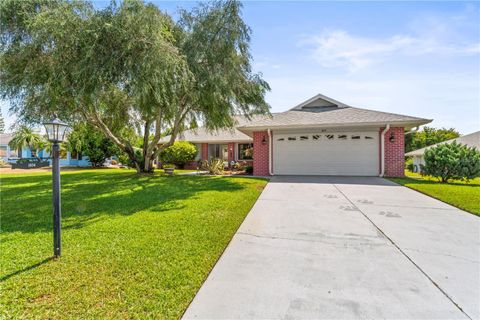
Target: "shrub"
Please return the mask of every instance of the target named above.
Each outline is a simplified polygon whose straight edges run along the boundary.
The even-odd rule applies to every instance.
[[[171,146],[162,151],[160,158],[162,162],[167,163],[171,163],[176,165],[181,168],[189,161],[194,160],[197,153],[197,149],[194,144],[184,141],[177,141]]]
[[[173,164],[163,164],[162,167],[164,169],[175,169],[175,165]]]
[[[240,171],[244,170],[247,165],[247,162],[245,161],[239,161],[234,164],[233,168]]]
[[[472,147],[463,146],[460,151],[460,156],[458,165],[459,171],[459,176],[468,182],[470,180],[480,176],[480,152],[476,148]]]
[[[106,159],[119,153],[120,151],[118,147],[108,138],[104,134],[91,125],[79,124],[75,126],[73,131],[69,134],[67,143],[69,151],[77,151],[88,157],[90,162],[93,167],[102,167]]]
[[[407,157],[405,161],[405,168],[411,172],[414,172],[413,158],[411,157]]]
[[[245,172],[248,174],[253,174],[253,166],[249,165],[245,167]]]
[[[224,164],[223,160],[219,159],[213,159],[209,161],[203,161],[201,164],[200,168],[209,172],[209,174],[215,175],[219,175],[223,174],[224,170]]]
[[[476,177],[480,176],[480,152],[473,148],[455,142],[448,144],[441,144],[435,147],[430,148],[426,150],[424,155],[425,165],[421,165],[422,170],[422,174],[439,178],[443,182],[447,182],[452,179],[470,180]]]

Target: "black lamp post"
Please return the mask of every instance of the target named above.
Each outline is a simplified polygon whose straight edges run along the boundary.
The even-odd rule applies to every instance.
[[[48,140],[53,143],[52,148],[52,175],[53,197],[53,213],[54,235],[54,257],[60,257],[61,253],[61,208],[60,185],[60,177],[59,154],[60,148],[59,144],[65,140],[65,135],[67,131],[68,125],[56,118],[50,122],[44,123],[45,128],[48,136]]]

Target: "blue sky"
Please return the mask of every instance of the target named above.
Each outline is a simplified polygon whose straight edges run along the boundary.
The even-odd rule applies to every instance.
[[[244,3],[243,16],[252,31],[251,47],[255,70],[262,73],[272,89],[266,98],[272,107],[272,112],[284,111],[316,94],[321,93],[353,106],[435,119],[431,126],[456,128],[463,134],[480,130],[480,2],[325,2],[249,1]],[[150,1],[174,16],[178,7],[191,8],[195,2]],[[7,115],[8,104],[2,104],[3,115]],[[96,1],[98,7],[106,5],[107,1]],[[7,123],[11,123],[15,117],[7,118]]]

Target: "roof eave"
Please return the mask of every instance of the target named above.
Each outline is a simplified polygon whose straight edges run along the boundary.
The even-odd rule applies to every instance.
[[[236,127],[237,129],[246,134],[255,131],[263,131],[269,129],[273,130],[276,129],[290,129],[313,128],[320,128],[343,127],[356,127],[377,126],[382,127],[388,124],[395,126],[403,126],[409,129],[429,123],[433,121],[432,119],[417,119],[419,120],[403,121],[398,121],[376,122],[365,122],[339,123],[317,124],[312,124],[276,125],[249,126]]]

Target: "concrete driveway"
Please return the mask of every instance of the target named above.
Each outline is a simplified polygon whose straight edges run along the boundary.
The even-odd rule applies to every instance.
[[[383,319],[478,319],[480,315],[480,218],[429,197],[379,178],[331,177],[274,177],[265,189],[184,315],[185,319],[338,319],[368,318]]]

